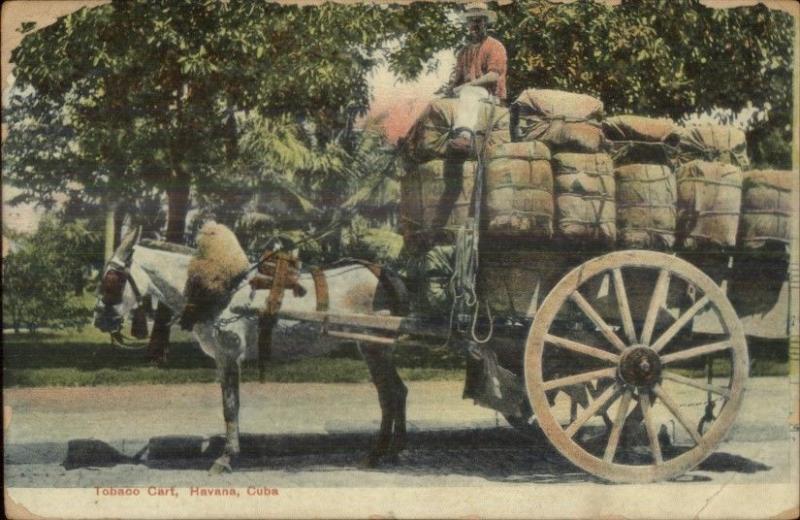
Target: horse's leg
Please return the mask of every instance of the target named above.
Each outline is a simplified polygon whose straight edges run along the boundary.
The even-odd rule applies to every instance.
[[[167,361],[167,350],[169,345],[170,333],[170,329],[168,325],[172,317],[170,309],[162,302],[158,302],[154,318],[154,322],[147,348],[147,356],[152,363],[163,364]]]
[[[389,372],[393,382],[394,410],[394,428],[390,453],[395,456],[406,447],[406,401],[408,392],[407,388],[400,377],[392,358],[391,351],[386,350],[384,354],[389,368]]]
[[[262,316],[259,317],[258,334],[258,361],[259,383],[265,383],[266,376],[266,366],[271,356],[272,337],[272,333],[276,320],[274,316]]]
[[[214,463],[210,470],[211,474],[218,474],[224,471],[232,471],[231,461],[240,453],[239,436],[239,418],[238,418],[240,399],[239,393],[240,373],[238,346],[241,342],[236,334],[228,331],[220,331],[219,336],[220,348],[216,349],[218,353],[216,357],[222,392],[223,413],[226,429],[226,440],[223,454]]]
[[[360,349],[367,363],[373,383],[377,389],[381,411],[381,423],[376,444],[368,455],[367,464],[371,466],[376,465],[384,455],[396,455],[405,445],[406,428],[405,421],[405,409],[407,390],[395,368],[391,358],[391,350],[384,346],[376,345],[360,345]]]

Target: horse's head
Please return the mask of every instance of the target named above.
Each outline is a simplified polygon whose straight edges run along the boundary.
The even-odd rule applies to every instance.
[[[97,299],[94,311],[94,326],[104,332],[116,332],[120,331],[126,315],[139,305],[141,296],[130,274],[130,269],[133,257],[134,248],[140,237],[140,230],[136,229],[128,233],[122,240],[117,250],[105,266],[97,292]]]

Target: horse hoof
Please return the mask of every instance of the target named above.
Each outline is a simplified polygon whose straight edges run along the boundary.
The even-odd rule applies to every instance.
[[[232,467],[230,463],[230,458],[227,456],[222,456],[216,460],[212,466],[209,470],[209,475],[219,475],[223,473],[232,473]]]

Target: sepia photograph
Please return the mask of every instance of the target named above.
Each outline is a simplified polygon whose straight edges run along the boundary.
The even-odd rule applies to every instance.
[[[16,519],[155,518],[499,518],[788,519],[800,517],[800,4],[790,0],[500,0],[496,2],[385,0],[13,0],[2,4],[2,291],[3,471],[5,517]]]

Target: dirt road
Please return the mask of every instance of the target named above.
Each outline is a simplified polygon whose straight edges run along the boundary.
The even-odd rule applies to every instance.
[[[368,384],[244,384],[242,390],[243,457],[235,473],[218,476],[207,475],[210,459],[199,454],[212,452],[221,441],[222,419],[219,390],[216,385],[137,386],[98,388],[9,389],[4,391],[7,426],[5,441],[5,481],[10,488],[176,487],[200,486],[279,489],[368,488],[505,488],[542,493],[541,484],[562,484],[543,488],[553,498],[576,486],[580,489],[617,493],[626,486],[606,486],[569,463],[542,437],[527,438],[505,425],[502,418],[461,398],[461,384],[454,382],[420,382],[409,384],[409,447],[396,464],[367,470],[360,464],[379,422],[379,409],[374,389]],[[723,487],[743,485],[785,486],[796,472],[797,434],[788,428],[788,381],[784,378],[752,378],[744,405],[729,438],[698,468],[676,481],[643,487],[689,495],[709,485],[708,497]],[[77,463],[73,470],[63,467],[80,439],[94,439],[83,443],[96,459]],[[147,458],[135,464],[124,460],[148,446]]]

